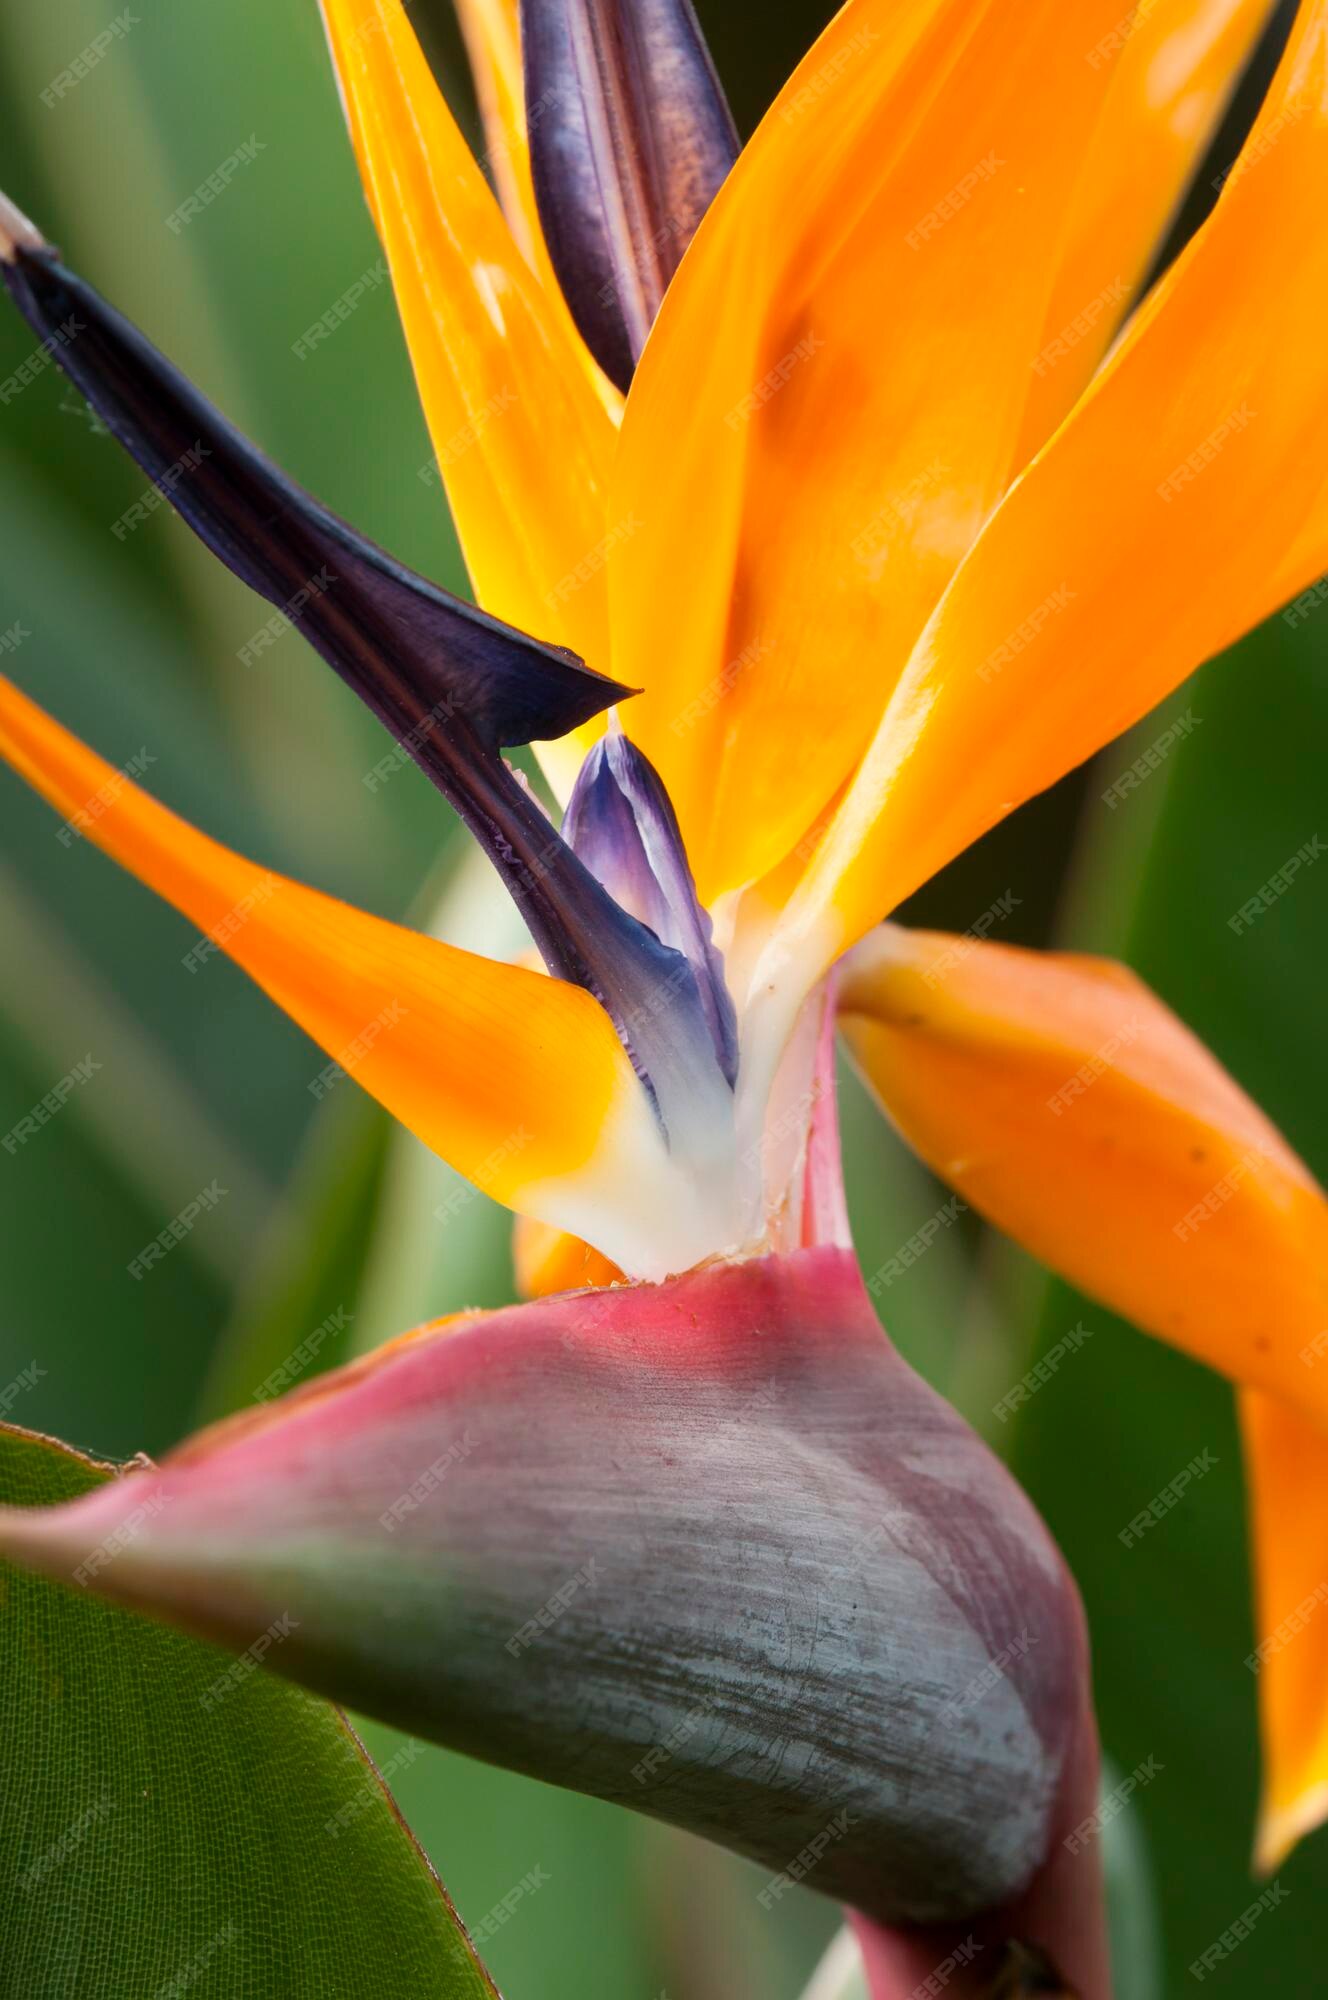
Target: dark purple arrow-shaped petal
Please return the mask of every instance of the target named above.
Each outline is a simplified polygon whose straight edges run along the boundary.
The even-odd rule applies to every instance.
[[[501,759],[501,746],[563,734],[632,690],[591,670],[570,652],[538,642],[452,596],[403,566],[316,501],[250,443],[140,332],[74,273],[10,205],[0,202],[0,274],[20,311],[110,430],[210,549],[244,582],[299,623],[302,633],[377,716],[462,817],[491,857],[552,973],[588,989],[606,1008],[670,1132],[694,1102],[710,1103],[729,1086],[718,1074],[700,994],[689,963],[619,905],[571,850]]]

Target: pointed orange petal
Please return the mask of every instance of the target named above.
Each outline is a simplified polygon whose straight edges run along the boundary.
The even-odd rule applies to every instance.
[[[1088,60],[1111,71],[1110,89],[1082,168],[1036,355],[1015,466],[1024,466],[1072,405],[1138,298],[1154,255],[1231,97],[1232,90],[1270,14],[1269,0],[1167,0],[1127,14],[1088,54]]]
[[[513,1228],[513,1256],[517,1288],[523,1298],[536,1299],[587,1287],[602,1289],[623,1280],[623,1271],[581,1239],[527,1217],[518,1217]]]
[[[806,954],[808,977],[1000,818],[1136,721],[1185,675],[1328,566],[1328,492],[1318,440],[1328,433],[1328,234],[1318,225],[1328,188],[1328,7],[1305,7],[1261,115],[1215,210],[1081,402],[997,510],[929,623],[840,810],[787,913],[781,946]]]
[[[610,513],[640,519],[641,531],[612,551],[610,588],[616,661],[648,693],[633,708],[630,728],[667,779],[705,900],[761,876],[787,853],[861,753],[924,622],[1008,479],[1078,165],[1111,76],[1087,54],[1121,17],[1118,0],[1029,0],[1014,10],[972,0],[849,0],[792,77],[718,195],[668,292],[630,393]]]
[[[484,162],[492,175],[513,237],[541,282],[548,313],[560,323],[561,335],[575,350],[595,392],[616,425],[621,421],[623,398],[598,368],[568,310],[547,250],[534,192],[520,40],[519,0],[456,0],[456,10],[468,51],[487,142]],[[541,117],[546,107],[537,104],[534,116]]]
[[[324,0],[325,17],[357,156],[387,256],[430,433],[477,597],[486,608],[535,635],[569,645],[589,662],[608,663],[604,570],[607,476],[618,433],[561,300],[544,292],[523,257],[432,76],[400,0]]]
[[[0,754],[84,834],[189,916],[202,933],[182,962],[193,972],[224,950],[333,1058],[309,1083],[315,1097],[353,1077],[418,1137],[493,1197],[601,1242],[628,1263],[642,1254],[643,1219],[653,1200],[679,1200],[671,1181],[650,1189],[664,1156],[649,1106],[606,1012],[583,990],[520,968],[487,960],[374,917],[253,864],[196,831],[74,738],[8,682],[0,678]]]
[[[520,35],[519,0],[456,0],[456,12],[467,48],[486,139],[486,159],[513,236],[532,265],[542,241],[529,166]]]
[[[1298,1840],[1328,1818],[1328,1435],[1276,1399],[1248,1390],[1238,1398],[1249,1496],[1257,1620],[1257,1647],[1246,1663],[1258,1676],[1263,1782],[1255,1861],[1262,1870],[1276,1870]],[[1306,1369],[1328,1367],[1328,1320],[1304,1352]]]
[[[1328,1202],[1306,1167],[1206,1049],[1134,974],[1116,963],[885,927],[851,955],[841,990],[842,1025],[857,1061],[890,1117],[925,1160],[973,1205],[1055,1270],[1120,1313],[1236,1380],[1274,1392],[1328,1426],[1328,1368],[1306,1368],[1301,1351],[1328,1323]]]

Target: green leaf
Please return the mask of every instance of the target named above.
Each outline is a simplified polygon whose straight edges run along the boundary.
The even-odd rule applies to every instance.
[[[360,1744],[337,1711],[228,1654],[0,1564],[0,1744],[6,1769],[0,1811],[0,1986],[24,2000],[175,2000],[175,1995],[277,1995],[296,2000],[496,2000],[444,1892],[412,1840]],[[113,1471],[35,1434],[0,1425],[0,1501],[31,1506],[70,1499],[105,1481]]]

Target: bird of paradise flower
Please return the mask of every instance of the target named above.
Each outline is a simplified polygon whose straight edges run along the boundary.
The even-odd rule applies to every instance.
[[[224,562],[300,626],[463,817],[523,912],[545,971],[487,961],[350,909],[230,853],[124,782],[88,834],[188,914],[411,1131],[517,1211],[526,1308],[435,1325],[70,1507],[4,1520],[6,1550],[61,1575],[155,1483],[168,1496],[99,1584],[217,1635],[247,1630],[274,1590],[302,1616],[281,1670],[483,1753],[663,1813],[777,1865],[845,1808],[858,1831],[819,1847],[817,1883],[858,1909],[875,1992],[903,1992],[956,1920],[1051,1962],[1086,1995],[1108,1991],[1095,1865],[1066,1850],[1095,1771],[1077,1601],[1044,1529],[992,1459],[882,1343],[846,1238],[828,1061],[836,1021],[890,1118],[963,1197],[1079,1285],[1240,1384],[1266,1641],[1319,1582],[1327,1388],[1301,1358],[1328,1309],[1328,1210],[1313,1177],[1207,1051],[1121,966],[909,931],[883,920],[986,829],[1132,724],[1196,665],[1317,578],[1328,561],[1328,490],[1314,449],[1328,415],[1328,239],[1311,231],[1287,260],[1284,227],[1328,182],[1328,6],[1303,4],[1259,117],[1207,223],[1117,331],[1268,10],[1247,0],[1162,0],[1122,21],[1117,3],[848,0],[742,150],[684,0],[460,0],[499,199],[464,145],[398,0],[324,0],[332,59],[480,611],[406,571],[278,473],[6,205],[0,239],[6,285],[91,405]],[[1324,1639],[1268,1651],[1260,1679],[1266,1774],[1258,1853],[1270,1865],[1328,1810]],[[105,789],[110,767],[3,680],[0,752],[65,815]],[[670,1779],[633,1798],[622,1767],[703,1693],[714,1708]],[[775,1666],[774,1579],[812,1557],[820,1615]],[[501,755],[531,740],[565,809],[560,831]],[[529,1428],[520,1478],[495,1443],[514,1415]],[[623,1492],[653,1522],[644,1550],[622,1528]],[[611,1609],[593,1587],[597,1546],[623,1594]],[[912,1736],[904,1717],[930,1675],[933,1712]]]

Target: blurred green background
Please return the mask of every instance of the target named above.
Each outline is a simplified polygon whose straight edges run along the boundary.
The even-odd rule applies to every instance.
[[[204,1416],[241,1403],[302,1337],[341,1309],[360,1348],[429,1315],[511,1297],[507,1218],[480,1197],[440,1223],[451,1174],[350,1086],[318,1105],[308,1089],[324,1058],[225,961],[184,970],[192,930],[83,842],[59,843],[48,809],[0,772],[0,1132],[88,1053],[102,1066],[36,1140],[0,1162],[0,1390],[36,1360],[42,1377],[12,1401],[11,1418],[106,1455],[162,1450]],[[459,590],[464,578],[438,490],[417,476],[431,456],[388,290],[374,290],[331,340],[300,361],[292,344],[379,256],[351,163],[313,0],[248,0],[184,9],[149,0],[101,63],[52,106],[39,94],[108,21],[105,0],[64,0],[0,15],[0,185],[252,435],[314,492],[414,565]],[[1105,1747],[1125,1772],[1152,1754],[1163,1770],[1129,1810],[1129,2000],[1185,1990],[1189,1962],[1246,1906],[1257,1758],[1242,1487],[1229,1391],[1214,1378],[1071,1295],[967,1219],[888,1293],[889,1330],[910,1358],[1008,1451],[1065,1548],[1089,1604]],[[53,367],[0,412],[0,627],[26,630],[4,669],[118,764],[146,750],[151,790],[254,856],[386,915],[428,922],[449,882],[449,936],[497,940],[508,924],[430,787],[411,769],[372,795],[361,781],[381,750],[374,725],[293,633],[253,666],[236,658],[267,610],[215,566],[165,507],[121,543],[108,530],[144,483]],[[1293,631],[1278,620],[1175,694],[1129,743],[1032,804],[920,896],[908,916],[961,931],[1008,890],[1019,900],[1000,936],[1124,954],[1212,1045],[1326,1179],[1328,1126],[1321,1028],[1328,950],[1324,887],[1314,871],[1239,939],[1225,918],[1323,823],[1328,614]],[[536,1863],[552,1882],[491,1939],[485,1954],[510,2000],[794,2000],[836,1918],[809,1892],[761,1915],[746,1868],[648,1822],[432,1751],[402,1774],[400,1802],[466,1917],[476,1922]],[[1215,1992],[1303,1995],[1321,1992],[1328,1838],[1320,1835],[1281,1871],[1289,1896],[1212,1980]],[[885,1261],[945,1197],[845,1080],[854,1231],[867,1269]],[[714,0],[700,8],[741,125],[747,130],[830,10],[794,0],[760,9]],[[1035,1355],[1078,1319],[1102,1329],[1013,1428],[992,1423],[992,1405]],[[1117,1527],[1205,1446],[1220,1466],[1139,1549],[1122,1550]],[[228,1193],[162,1267],[133,1284],[125,1265],[168,1219],[215,1179]],[[1114,812],[1101,792],[1188,705],[1202,725]],[[219,162],[252,136],[262,146],[225,195],[176,235],[164,220]],[[440,0],[415,8],[457,104],[466,104],[455,38]],[[31,334],[0,311],[0,380],[32,352]]]

